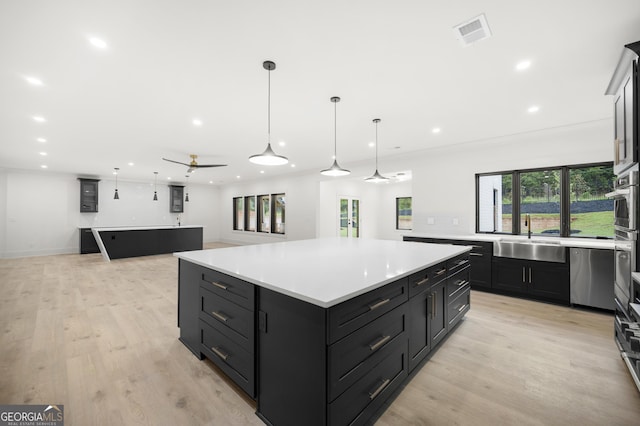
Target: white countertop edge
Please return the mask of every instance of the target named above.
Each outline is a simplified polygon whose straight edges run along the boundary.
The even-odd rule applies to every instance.
[[[205,228],[201,225],[159,225],[157,226],[132,226],[110,227],[96,227],[90,228],[99,232],[108,231],[119,231],[142,230],[170,229],[193,228]]]
[[[421,238],[437,238],[455,240],[496,242],[502,240],[528,240],[527,236],[506,234],[464,234],[458,235],[450,234],[406,233],[402,236]],[[555,237],[533,236],[530,240],[537,241],[558,241],[560,245],[565,247],[582,248],[607,249],[615,249],[615,241],[611,239],[581,238],[563,237]]]
[[[241,275],[223,268],[213,266],[207,263],[190,257],[189,254],[194,252],[177,252],[173,254],[176,257],[190,262],[228,275],[251,283],[258,286],[310,303],[323,308],[329,308],[345,301],[366,293],[425,269],[452,258],[464,253],[471,251],[472,246],[455,246],[461,248],[453,253],[439,259],[435,260],[392,277],[386,278],[376,283],[345,294],[339,297],[326,301],[318,300],[300,293],[294,292],[271,283],[261,281],[247,276]],[[219,249],[208,249],[211,250],[221,250]]]

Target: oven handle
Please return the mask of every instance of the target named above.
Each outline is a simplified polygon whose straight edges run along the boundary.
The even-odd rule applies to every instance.
[[[619,198],[627,196],[631,193],[629,188],[625,188],[623,189],[617,189],[604,195],[608,198]]]

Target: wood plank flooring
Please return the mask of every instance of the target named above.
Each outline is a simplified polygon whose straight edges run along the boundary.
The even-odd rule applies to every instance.
[[[235,388],[210,362],[197,360],[177,339],[177,259],[168,255],[116,260],[108,263],[99,255],[64,255],[0,260],[0,404],[65,404],[66,425],[262,425],[255,415],[255,404]],[[635,388],[614,345],[611,315],[591,312],[472,291],[472,308],[454,334],[446,341],[376,423],[383,425],[640,425],[640,394]]]

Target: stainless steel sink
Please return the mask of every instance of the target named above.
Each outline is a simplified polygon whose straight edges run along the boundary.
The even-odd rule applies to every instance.
[[[560,241],[538,240],[500,240],[493,243],[493,255],[499,257],[505,257],[530,260],[564,263],[566,259],[566,248],[560,245]]]

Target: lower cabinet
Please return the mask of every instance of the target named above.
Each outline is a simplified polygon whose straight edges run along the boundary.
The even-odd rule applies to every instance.
[[[207,357],[250,396],[257,400],[257,415],[269,425],[358,425],[371,424],[408,377],[410,371],[420,366],[427,354],[434,349],[469,309],[469,258],[466,254],[393,282],[329,308],[323,308],[180,259],[178,322],[181,340],[199,358]]]
[[[94,236],[91,228],[79,228],[80,236],[79,241],[80,253],[81,254],[100,253],[100,250]]]
[[[569,266],[565,263],[534,261],[495,257],[493,263],[493,289],[500,290],[510,293],[545,300],[564,303],[569,303],[570,291]]]

